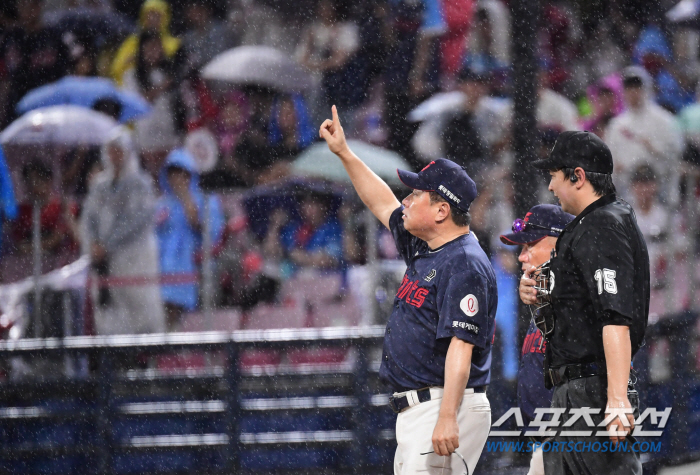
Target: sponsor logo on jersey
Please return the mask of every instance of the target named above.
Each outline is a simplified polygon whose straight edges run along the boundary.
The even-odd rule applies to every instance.
[[[458,328],[462,328],[475,334],[478,335],[479,331],[479,327],[478,326],[471,323],[458,321],[454,320],[452,325],[453,327]]]
[[[429,282],[433,280],[436,276],[436,270],[434,269],[432,269],[430,273],[425,277],[424,278],[425,281]]]
[[[460,308],[467,316],[472,317],[478,313],[479,307],[478,300],[473,294],[469,294],[463,298],[460,303]]]

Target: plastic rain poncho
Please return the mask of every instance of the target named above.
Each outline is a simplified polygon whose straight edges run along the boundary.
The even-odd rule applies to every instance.
[[[198,186],[199,179],[192,156],[184,149],[176,149],[169,154],[159,176],[159,181],[163,194],[158,203],[157,210],[157,233],[160,250],[160,266],[164,274],[185,275],[194,275],[199,272],[197,257],[202,251],[202,229],[204,229],[205,211],[205,200],[208,201],[209,234],[212,244],[216,244],[221,237],[225,225],[224,216],[220,201],[214,196],[206,197]],[[191,178],[189,191],[199,213],[200,230],[194,229],[188,221],[184,206],[174,193],[168,182],[167,170],[172,167],[179,168],[188,172]],[[177,305],[188,311],[195,309],[198,299],[198,285],[191,283],[163,285],[162,294],[164,302]]]
[[[95,325],[98,334],[148,333],[165,331],[165,319],[158,281],[159,274],[158,249],[155,231],[155,197],[151,178],[140,169],[129,131],[120,127],[103,147],[102,154],[105,170],[97,176],[90,189],[83,211],[83,249],[88,251],[94,243],[100,243],[107,249],[108,273],[109,278],[121,278],[120,285],[109,288],[109,298],[105,306],[95,302]],[[126,155],[123,169],[117,177],[107,153],[107,147],[113,144],[121,148]],[[93,286],[93,297],[97,296],[97,286]],[[121,285],[130,281],[133,285]]]
[[[679,127],[673,115],[653,101],[652,94],[652,79],[642,67],[632,66],[625,71],[634,74],[642,79],[645,93],[643,106],[635,110],[630,108],[610,121],[605,133],[606,142],[611,151],[615,168],[613,178],[619,193],[624,199],[629,199],[630,178],[640,165],[650,165],[660,179],[660,194],[664,203],[673,206],[679,202],[678,181],[678,170],[683,149],[683,138]]]

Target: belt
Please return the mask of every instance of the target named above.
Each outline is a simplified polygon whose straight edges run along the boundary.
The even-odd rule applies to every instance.
[[[394,393],[394,395],[389,398],[389,405],[395,413],[400,413],[405,409],[428,401],[442,398],[444,390],[442,387],[429,387],[416,390],[412,390],[400,393]],[[465,389],[465,394],[478,393],[485,393],[487,386],[480,386],[482,387],[470,388]]]
[[[607,373],[605,364],[597,363],[588,363],[584,364],[576,364],[566,365],[556,368],[548,368],[548,376],[553,386],[557,386],[572,380],[588,377],[606,375]]]

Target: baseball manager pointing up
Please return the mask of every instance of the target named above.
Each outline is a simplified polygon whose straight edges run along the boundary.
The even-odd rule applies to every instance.
[[[395,474],[473,473],[489,432],[491,420],[490,407],[485,391],[490,379],[491,349],[495,326],[497,295],[495,274],[476,238],[470,231],[469,206],[477,195],[476,185],[463,169],[451,161],[442,159],[432,162],[419,173],[398,170],[400,180],[413,191],[400,204],[387,185],[350,150],[334,106],[332,119],[321,124],[320,135],[342,162],[359,196],[372,213],[392,232],[397,248],[408,267],[397,292],[385,336],[380,376],[395,391],[389,403],[397,414],[396,430],[397,448],[394,465]]]

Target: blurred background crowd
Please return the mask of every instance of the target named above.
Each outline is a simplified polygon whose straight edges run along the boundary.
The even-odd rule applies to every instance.
[[[336,103],[352,147],[404,197],[394,171],[397,166],[416,170],[443,156],[463,165],[479,185],[479,197],[472,207],[472,228],[493,261],[499,280],[499,342],[504,375],[515,378],[519,347],[516,284],[519,275],[518,250],[502,245],[497,237],[510,229],[515,216],[512,135],[513,107],[510,3],[506,0],[298,0],[291,2],[234,0],[8,0],[0,4],[0,124],[4,129],[4,161],[0,164],[2,317],[0,327],[5,337],[135,333],[370,324],[385,320],[402,269],[390,235],[365,215],[337,164],[318,138],[318,126]],[[614,180],[620,194],[633,205],[649,247],[652,269],[652,320],[698,306],[698,168],[700,164],[700,14],[690,1],[679,14],[675,0],[542,1],[537,38],[536,155],[547,155],[561,130],[592,130],[610,145],[616,166]],[[86,297],[69,324],[52,314],[66,309],[47,283],[41,293],[17,284],[41,274],[54,283],[62,266],[75,265],[86,254]],[[56,139],[41,111],[63,114],[61,134],[73,129],[78,138]],[[91,113],[120,125],[100,135],[88,131],[97,121]],[[537,174],[539,202],[551,202],[546,177]],[[20,295],[30,312],[16,310]],[[26,127],[13,136],[12,127]]]

